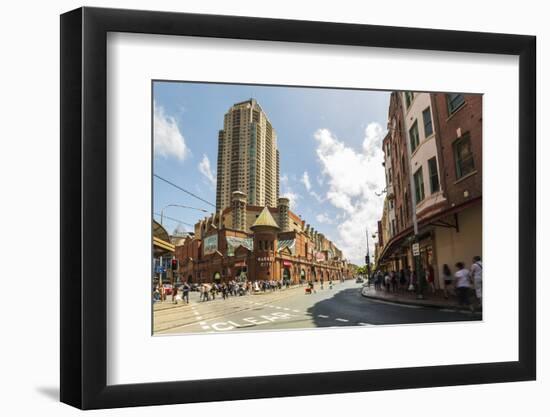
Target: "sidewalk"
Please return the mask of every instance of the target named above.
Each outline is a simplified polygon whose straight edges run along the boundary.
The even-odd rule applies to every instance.
[[[371,284],[371,288],[363,287],[361,293],[364,297],[374,299],[400,304],[414,305],[435,308],[443,308],[469,311],[469,306],[460,306],[457,298],[452,291],[448,299],[445,298],[443,290],[438,290],[434,293],[428,288],[423,291],[423,299],[418,299],[416,292],[412,292],[408,291],[404,292],[396,292],[396,293],[382,289],[377,291]],[[470,300],[475,307],[476,312],[482,311],[472,290]]]

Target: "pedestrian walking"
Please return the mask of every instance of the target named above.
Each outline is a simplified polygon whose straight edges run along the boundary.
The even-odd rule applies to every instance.
[[[471,282],[470,272],[465,268],[464,262],[457,262],[455,265],[457,269],[455,276],[455,285],[459,301],[460,306],[464,305],[469,307],[472,312],[474,311],[474,306],[472,305],[470,300]]]
[[[177,304],[177,298],[176,298],[178,294],[178,287],[175,285],[174,284],[172,291],[172,303]]]
[[[189,304],[189,298],[190,286],[187,282],[183,284],[182,291],[182,299],[185,303]]]
[[[451,286],[453,282],[453,279],[451,271],[448,265],[444,263],[442,273],[443,273],[444,287],[444,297],[448,300],[449,296],[451,290]]]
[[[393,271],[391,271],[390,274],[391,282],[392,292],[396,293],[398,288],[398,282],[397,273]]]
[[[471,277],[473,278],[473,282],[477,299],[480,306],[482,301],[482,264],[480,256],[474,256],[470,271]]]
[[[389,272],[386,272],[384,279],[385,289],[388,293],[390,291],[391,279]]]
[[[426,280],[432,292],[434,295],[436,291],[435,286],[435,272],[431,264],[430,263],[426,269]]]
[[[158,286],[156,286],[153,292],[153,302],[158,302],[162,299],[161,298],[160,292]]]
[[[407,280],[405,276],[405,272],[404,269],[401,269],[399,275],[399,284],[400,292],[405,293],[407,286]]]

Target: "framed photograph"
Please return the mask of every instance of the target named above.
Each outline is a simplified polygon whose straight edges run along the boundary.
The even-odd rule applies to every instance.
[[[228,16],[91,8],[81,8],[61,15],[61,401],[82,409],[90,409],[533,380],[536,376],[535,38],[529,36]]]

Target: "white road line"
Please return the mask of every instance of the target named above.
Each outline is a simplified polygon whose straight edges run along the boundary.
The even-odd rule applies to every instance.
[[[283,309],[289,311],[291,309],[289,308],[285,308]]]
[[[293,312],[298,313],[301,311],[299,310],[294,309],[293,311],[292,309]]]
[[[329,316],[319,314],[318,317],[323,318],[329,318]]]
[[[367,326],[370,324],[367,323],[359,322],[358,325],[363,326]]]
[[[199,324],[202,326],[204,326],[208,324],[204,321],[201,321]]]
[[[337,318],[334,320],[338,321],[343,322],[348,322],[350,321],[346,319]]]
[[[279,306],[275,306],[276,309],[281,309],[283,308]]]
[[[195,318],[198,320],[202,320],[203,319],[202,316],[199,316]]]

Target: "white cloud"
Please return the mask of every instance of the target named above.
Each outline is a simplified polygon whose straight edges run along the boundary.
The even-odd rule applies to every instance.
[[[184,160],[190,153],[189,149],[186,145],[184,137],[181,133],[174,117],[166,115],[163,107],[154,103],[154,151],[155,155],[161,156],[166,158],[175,157],[180,160]]]
[[[280,176],[281,193],[281,197],[289,198],[289,205],[291,210],[294,210],[297,206],[297,201],[302,197],[296,193],[290,185],[288,175],[284,174]]]
[[[325,201],[325,199],[316,192],[312,190],[312,191],[309,192],[310,195],[316,199],[318,203],[321,203]]]
[[[319,223],[332,224],[333,224],[333,220],[325,213],[319,213],[321,214],[317,214],[315,218]]]
[[[310,191],[311,189],[311,184],[308,173],[309,172],[305,171],[302,176],[301,181],[304,185],[307,191]]]
[[[203,154],[203,157],[201,161],[198,165],[198,168],[201,174],[203,174],[210,184],[214,186],[216,185],[216,177],[215,173],[212,172],[210,161],[206,154]]]
[[[326,194],[327,200],[335,207],[342,211],[335,218],[340,221],[337,227],[338,235],[335,242],[344,253],[346,257],[355,263],[362,264],[366,250],[366,229],[371,235],[377,228],[377,222],[382,213],[383,197],[377,197],[374,191],[385,188],[385,177],[382,165],[384,158],[381,144],[386,132],[379,123],[370,123],[366,128],[362,148],[358,151],[348,146],[334,135],[327,129],[320,129],[313,134],[318,146],[316,150],[321,167],[321,172],[329,188]],[[371,246],[371,253],[375,250]]]

